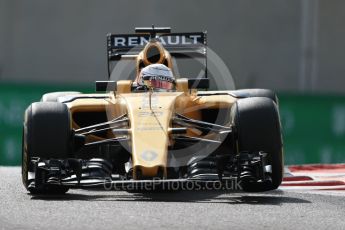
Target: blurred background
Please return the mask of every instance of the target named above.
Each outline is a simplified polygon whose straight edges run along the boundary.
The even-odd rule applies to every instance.
[[[99,1],[87,0],[61,1],[43,0],[0,0],[0,165],[18,165],[21,161],[21,133],[24,110],[31,102],[40,100],[42,94],[47,92],[74,90],[85,92],[93,92],[94,80],[107,80],[106,55],[106,33],[133,33],[136,26],[171,26],[174,32],[192,32],[208,30],[208,46],[220,56],[231,71],[237,88],[269,88],[276,91],[280,99],[280,111],[282,119],[286,164],[319,163],[343,163],[345,159],[345,29],[345,0],[268,0],[264,1],[248,0],[182,0],[168,1],[148,0],[142,1],[116,0],[103,0]]]

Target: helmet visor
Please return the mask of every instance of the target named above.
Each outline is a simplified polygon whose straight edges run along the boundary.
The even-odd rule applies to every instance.
[[[164,76],[143,76],[144,84],[150,87],[155,88],[161,89],[172,90],[173,89],[175,84],[174,85],[174,81],[172,78]]]

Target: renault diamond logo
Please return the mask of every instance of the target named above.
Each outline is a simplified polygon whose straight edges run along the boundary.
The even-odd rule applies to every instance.
[[[146,160],[147,161],[152,161],[156,159],[158,155],[155,151],[149,150],[145,151],[141,154],[142,159]]]

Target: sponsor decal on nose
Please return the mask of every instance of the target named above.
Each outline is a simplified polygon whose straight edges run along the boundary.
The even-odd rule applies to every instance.
[[[143,152],[142,151],[141,157],[143,160],[148,161],[152,161],[156,159],[158,155],[155,151],[151,150],[147,150]]]

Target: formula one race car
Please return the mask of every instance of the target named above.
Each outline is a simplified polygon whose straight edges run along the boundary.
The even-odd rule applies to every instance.
[[[207,65],[203,76],[196,78],[182,78],[175,74],[175,58],[182,58],[200,57],[206,60],[206,33],[171,33],[169,28],[153,28],[136,28],[136,34],[107,35],[108,63],[109,77],[116,77],[116,81],[96,81],[96,94],[82,94],[78,92],[58,92],[44,94],[40,102],[33,103],[26,109],[23,131],[22,166],[22,177],[25,188],[33,194],[61,194],[72,188],[102,188],[141,189],[149,184],[160,188],[172,184],[181,186],[187,183],[205,186],[209,183],[217,183],[222,186],[235,179],[244,191],[263,191],[275,189],[281,184],[283,172],[283,153],[280,120],[278,110],[278,100],[274,92],[264,89],[253,89],[209,91],[209,79],[207,75]],[[112,65],[126,60],[134,60],[133,68],[128,77],[122,76],[123,72],[113,71]]]

